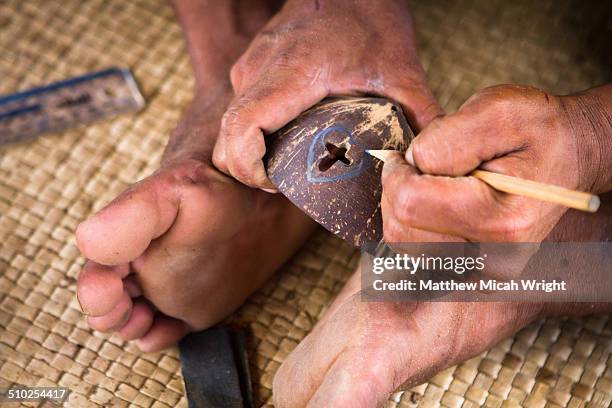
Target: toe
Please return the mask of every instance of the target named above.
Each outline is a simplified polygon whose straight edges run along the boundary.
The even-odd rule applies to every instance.
[[[124,287],[127,292],[131,298],[135,298],[139,297],[143,295],[141,287],[135,275],[132,274],[126,277],[123,281]]]
[[[145,335],[151,328],[153,321],[154,313],[151,307],[145,302],[141,300],[136,300],[133,305],[131,314],[127,322],[118,332],[119,336],[125,340],[132,340],[137,339]]]
[[[103,332],[112,332],[117,330],[127,322],[130,316],[132,308],[132,301],[127,292],[124,292],[122,297],[113,309],[107,314],[100,316],[89,316],[87,320],[90,326],[95,330]]]
[[[317,407],[362,408],[380,406],[386,401],[393,390],[393,383],[392,379],[394,367],[391,363],[393,356],[383,355],[384,359],[378,359],[369,354],[367,350],[359,350],[355,352],[346,352],[341,354],[326,374],[325,379],[308,403],[308,407],[317,408]]]
[[[165,316],[157,316],[155,319],[151,328],[145,335],[136,341],[137,346],[144,352],[151,352],[164,349],[174,345],[190,331],[187,325],[183,322],[179,320]]]
[[[101,265],[89,260],[85,265],[78,278],[77,285],[77,298],[84,312],[91,316],[101,316],[111,313],[122,299],[124,295],[124,287],[122,279],[128,272],[128,265],[112,267]]]
[[[104,265],[113,265],[127,263],[139,257],[145,250],[152,240],[162,235],[173,223],[178,211],[180,199],[177,188],[173,188],[170,177],[153,176],[131,187],[95,215],[78,226],[76,233],[77,244],[82,254],[86,257]]]
[[[342,354],[344,349],[349,347],[354,339],[346,334],[353,333],[357,326],[351,312],[356,301],[354,296],[347,296],[340,299],[343,303],[338,306],[332,306],[334,310],[333,314],[328,314],[327,319],[321,321],[309,335],[295,348],[278,370],[273,380],[273,391],[275,406],[282,407],[306,406],[321,384],[326,378],[328,372],[335,362]]]

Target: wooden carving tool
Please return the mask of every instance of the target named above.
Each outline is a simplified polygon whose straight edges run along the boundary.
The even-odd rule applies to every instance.
[[[554,185],[546,184],[511,176],[482,170],[475,170],[469,175],[479,179],[495,189],[506,193],[518,195],[562,205],[568,207],[588,212],[596,212],[600,204],[600,200],[598,196],[589,193],[567,189]],[[395,150],[369,150],[366,152],[384,162],[391,155],[397,154],[401,155],[401,153]]]
[[[382,238],[382,219],[380,208],[382,188],[380,178],[383,164],[374,160],[366,153],[366,149],[405,149],[413,135],[399,106],[388,100],[379,98],[328,98],[303,113],[279,131],[266,137],[267,147],[265,162],[269,178],[290,201],[329,231],[358,246],[365,242],[379,242]]]

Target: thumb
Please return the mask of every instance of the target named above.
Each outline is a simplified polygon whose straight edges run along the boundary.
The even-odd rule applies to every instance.
[[[461,111],[450,115],[436,118],[424,128],[412,142],[406,152],[406,161],[424,173],[428,174],[448,176],[460,176],[465,175],[476,169],[484,162],[517,150],[517,138],[502,137],[499,124],[494,122],[498,119],[488,117],[488,115],[475,112],[465,113]]]

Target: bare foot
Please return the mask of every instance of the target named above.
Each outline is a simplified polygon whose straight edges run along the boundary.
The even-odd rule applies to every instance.
[[[555,303],[548,304],[499,302],[472,303],[440,302],[420,303],[362,302],[359,293],[347,291],[335,303],[315,328],[292,352],[276,373],[273,384],[274,407],[307,407],[364,408],[383,406],[393,392],[420,384],[442,370],[482,353],[503,339],[510,336],[533,320],[548,314],[582,315],[609,311],[611,305],[603,303],[581,303],[577,304]],[[359,289],[360,277],[357,271],[347,285]]]
[[[276,373],[273,385],[275,407],[320,407],[353,408],[381,406],[394,391],[422,383],[439,371],[479,354],[541,316],[565,314],[577,316],[592,313],[608,312],[612,307],[611,303],[550,303],[492,302],[478,303],[436,302],[422,303],[362,302],[360,294],[360,274],[357,270],[315,328],[292,352]],[[610,236],[610,207],[605,207],[603,212],[589,218],[576,212],[567,212],[549,237],[557,241],[598,241]],[[608,197],[602,196],[602,202],[607,202]]]
[[[476,355],[517,330],[539,315],[540,308],[527,304],[491,303],[459,303],[443,302],[421,303],[362,302],[359,293],[360,276],[358,270],[347,283],[347,287],[316,327],[296,348],[278,370],[273,383],[275,407],[310,407],[365,408],[381,406],[396,389],[419,384],[441,370]]]
[[[189,146],[190,140],[210,139],[214,140],[229,93],[195,101],[184,116],[173,139],[182,141],[180,146],[170,142],[162,167],[152,175],[130,187],[102,210],[77,228],[77,243],[82,253],[88,260],[79,277],[77,287],[78,298],[92,328],[109,332],[117,331],[125,340],[138,339],[137,345],[145,351],[157,350],[173,344],[189,331],[203,329],[220,321],[236,308],[276,270],[289,256],[295,252],[314,228],[314,223],[282,197],[246,187],[217,171],[205,158],[208,153]]]

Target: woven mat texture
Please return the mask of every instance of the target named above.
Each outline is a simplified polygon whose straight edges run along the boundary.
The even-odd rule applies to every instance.
[[[92,332],[86,325],[75,299],[75,281],[83,262],[74,244],[73,233],[76,225],[131,183],[155,171],[167,136],[190,98],[192,76],[179,29],[168,6],[161,0],[28,0],[0,0],[0,95],[110,66],[130,66],[148,102],[144,112],[0,150],[0,388],[16,384],[31,386],[64,386],[73,389],[67,407],[121,406],[156,407],[187,406],[176,350],[146,355],[115,337]],[[447,110],[454,110],[475,90],[492,84],[513,82],[539,86],[556,93],[570,93],[610,80],[611,54],[607,40],[612,39],[611,16],[606,2],[567,1],[437,0],[422,2],[413,1],[421,56],[436,95]],[[560,407],[608,407],[612,401],[612,322],[606,314],[579,319],[549,319],[536,323],[476,358],[442,372],[416,389],[393,395],[389,407],[432,406],[461,407],[491,406]],[[249,327],[251,334],[249,353],[257,405],[270,402],[272,379],[277,368],[296,344],[305,336],[355,267],[358,257],[353,249],[320,230],[280,273],[246,303],[233,317]]]

